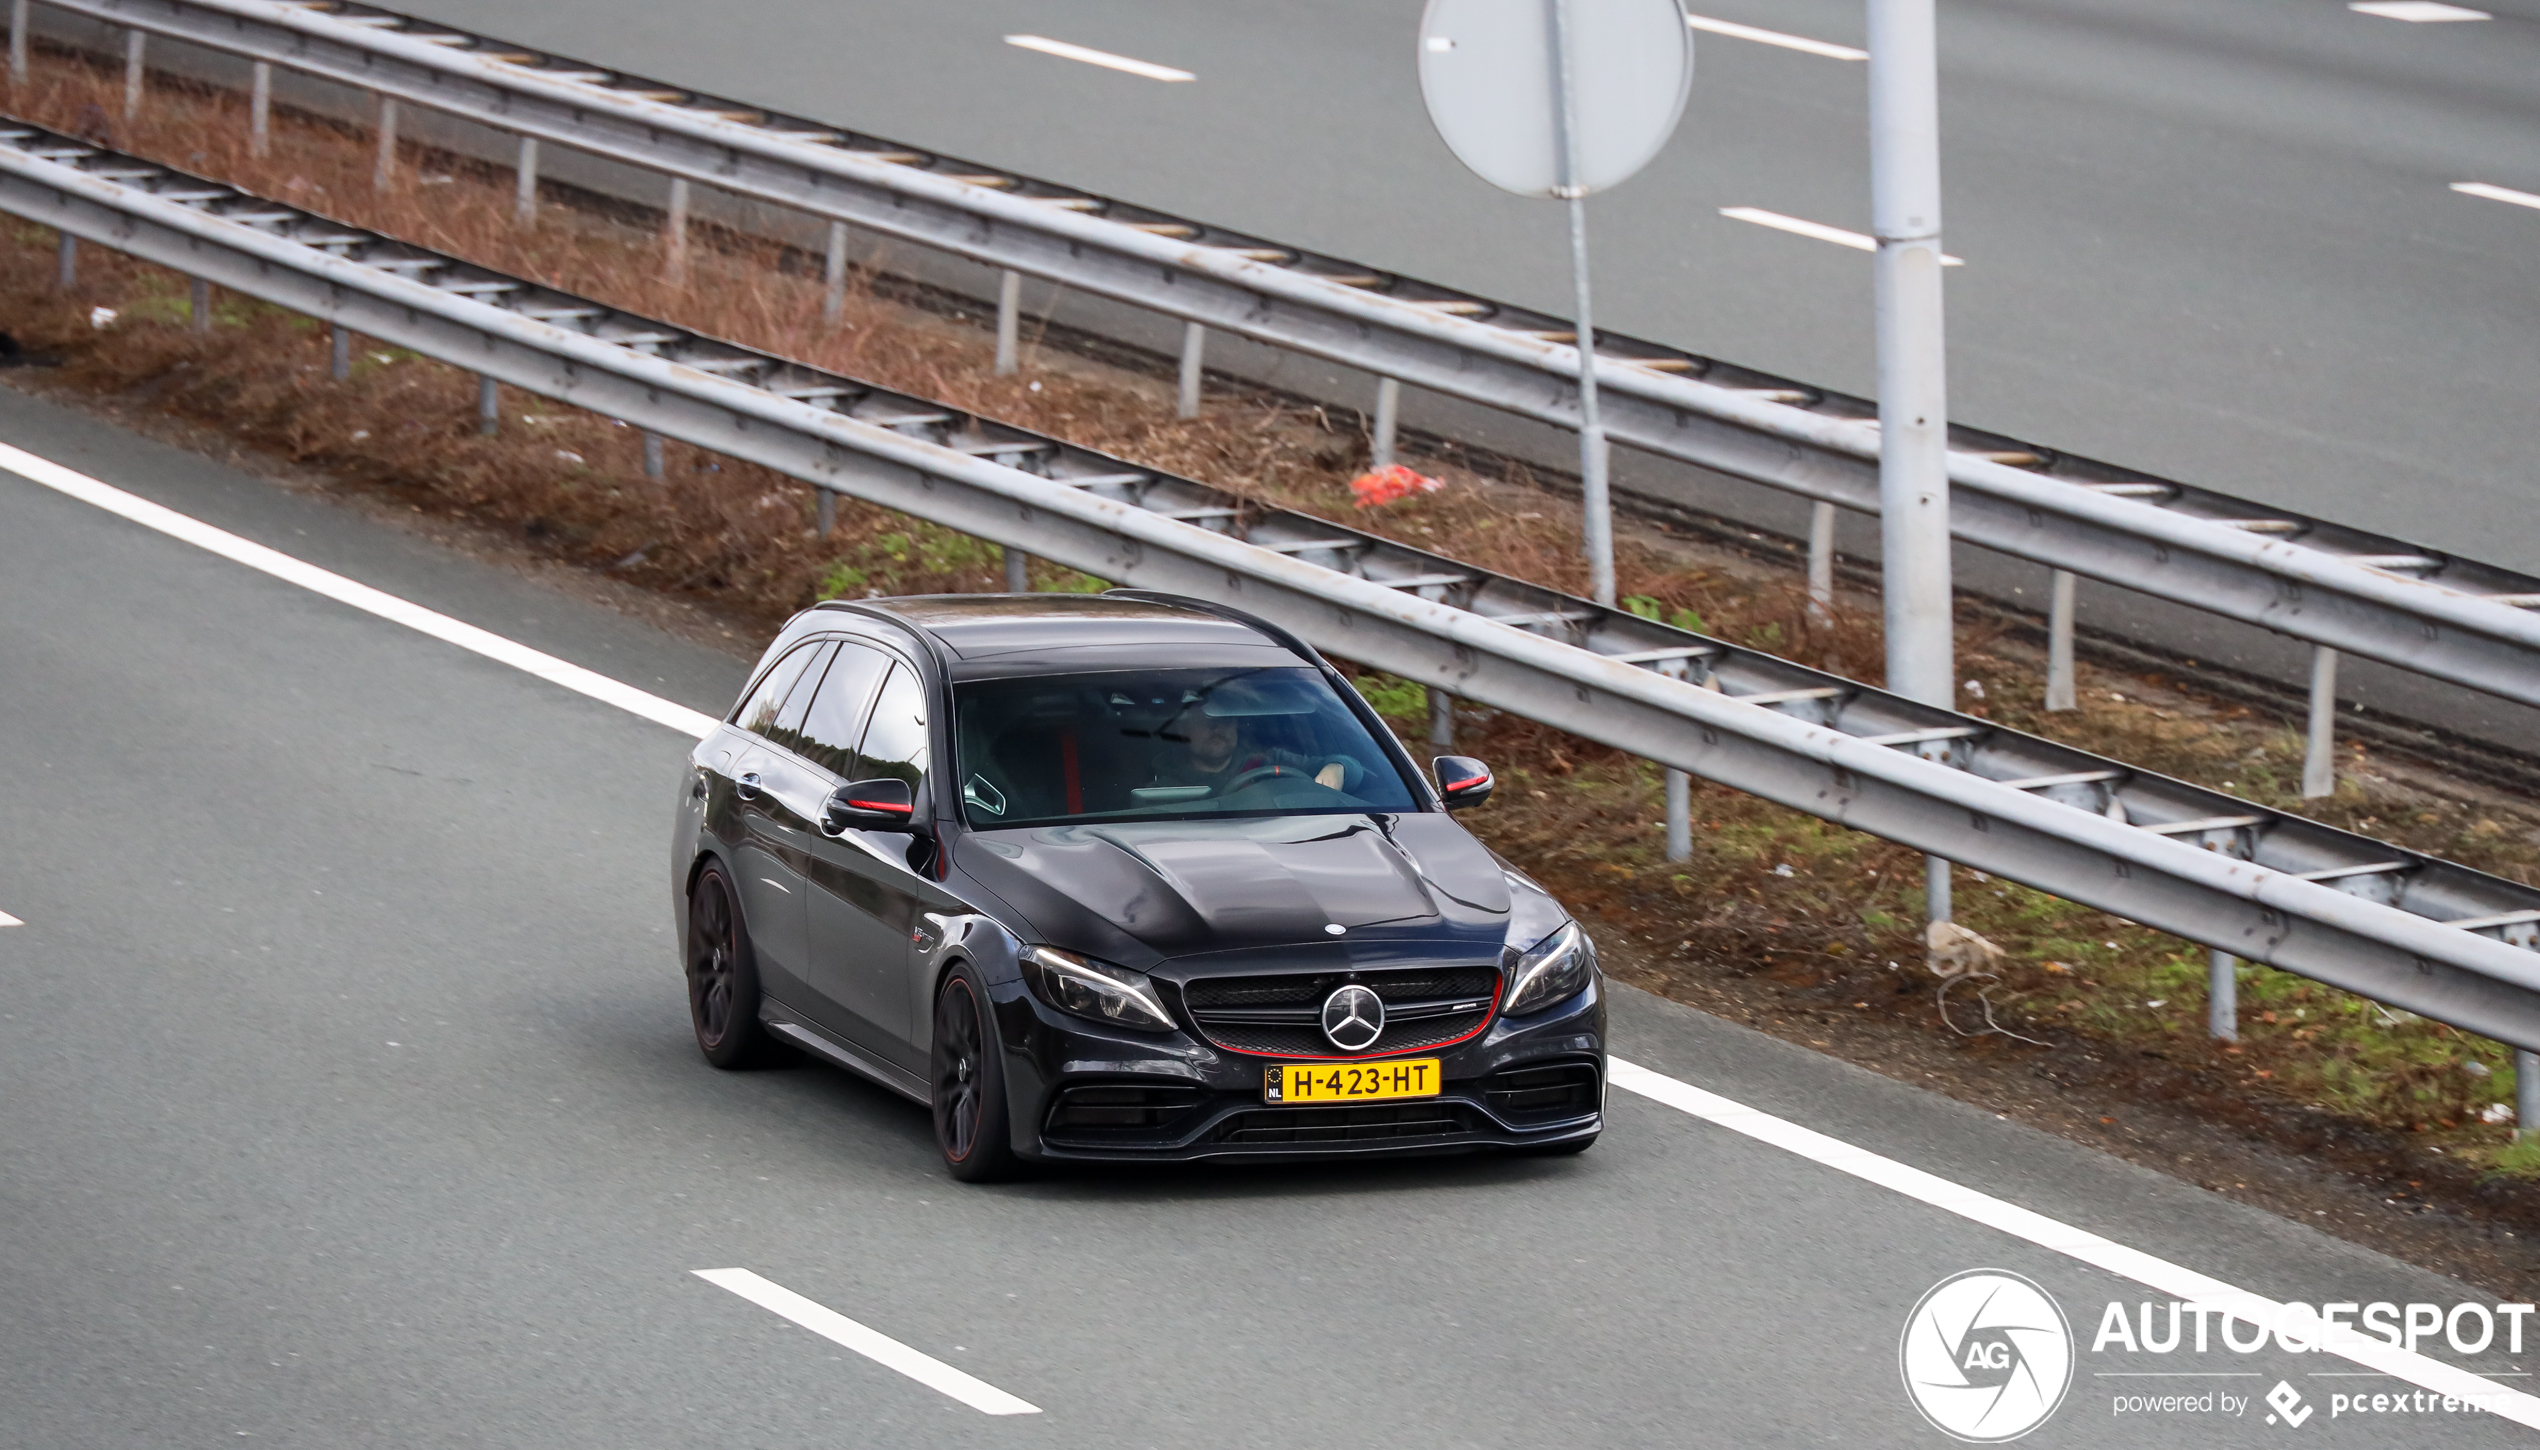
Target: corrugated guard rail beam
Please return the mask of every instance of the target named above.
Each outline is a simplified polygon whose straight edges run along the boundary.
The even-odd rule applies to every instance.
[[[1576,352],[1564,320],[1066,187],[366,6],[249,0],[45,0],[45,8],[270,63],[551,145],[560,145],[1004,268],[1527,418],[1576,427]],[[1953,531],[1962,541],[2527,704],[2540,705],[2540,579],[1997,435],[1953,433]],[[1877,512],[1875,406],[1865,401],[1607,332],[1595,339],[1607,430],[1614,442],[1816,500]]]
[[[0,124],[0,210],[536,393],[1129,585],[1228,600],[1275,620],[1328,651],[1909,846],[2525,1048],[2540,1045],[2540,892],[1733,646],[981,418],[610,308],[31,126]]]

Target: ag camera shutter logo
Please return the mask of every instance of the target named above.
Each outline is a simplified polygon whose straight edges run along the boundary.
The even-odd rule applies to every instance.
[[[1951,1277],[1929,1289],[1907,1318],[1899,1349],[1900,1371],[1908,1394],[1920,1413],[1936,1428],[1958,1440],[1996,1444],[2022,1437],[2050,1418],[2068,1393],[2074,1373],[2074,1344],[2069,1322],[2053,1298],[2032,1280],[2005,1270],[1973,1269]]]

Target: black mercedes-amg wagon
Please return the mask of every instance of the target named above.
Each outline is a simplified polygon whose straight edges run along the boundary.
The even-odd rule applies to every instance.
[[[1439,756],[1433,786],[1353,688],[1304,643],[1264,621],[1193,598],[1117,590],[1105,595],[950,596],[820,604],[784,627],[728,719],[698,746],[680,790],[672,875],[695,1035],[708,1061],[732,1068],[797,1048],[851,1069],[931,1107],[943,1158],[957,1178],[989,1179],[1031,1162],[1586,1148],[1600,1131],[1605,1075],[1603,990],[1591,942],[1554,899],[1474,840],[1448,813],[1481,803],[1494,783],[1479,761]]]

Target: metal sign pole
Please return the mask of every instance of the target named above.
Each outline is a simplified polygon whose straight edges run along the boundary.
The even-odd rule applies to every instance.
[[[1552,0],[1556,145],[1561,168],[1560,194],[1566,199],[1573,270],[1580,416],[1579,438],[1583,509],[1583,549],[1589,563],[1591,596],[1598,604],[1613,607],[1617,596],[1607,469],[1608,449],[1598,410],[1592,305],[1584,205],[1587,189],[1581,180],[1575,50],[1571,36],[1571,0]]]
[[[1560,199],[1567,205],[1574,295],[1583,546],[1595,602],[1611,607],[1617,600],[1609,484],[1609,449],[1600,411],[1584,199],[1635,174],[1664,146],[1682,113],[1694,66],[1690,30],[1677,0],[1459,0],[1427,0],[1421,26],[1420,73],[1423,98],[1441,138],[1463,163],[1492,184],[1520,195]]]
[[[1881,513],[1887,688],[1913,699],[1947,708],[1955,698],[1948,476],[1934,0],[1868,0],[1868,28],[1879,415],[1881,427]],[[1948,863],[1933,859],[1929,876],[1932,919],[1948,919]]]

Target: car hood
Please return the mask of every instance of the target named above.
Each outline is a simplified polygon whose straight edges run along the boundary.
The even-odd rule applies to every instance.
[[[1296,944],[1365,949],[1387,955],[1446,948],[1495,952],[1506,930],[1511,895],[1499,864],[1462,827],[1441,814],[1317,815],[1215,821],[1100,824],[976,833],[962,841],[962,867],[1025,915],[1040,941],[1137,967],[1194,954]]]

